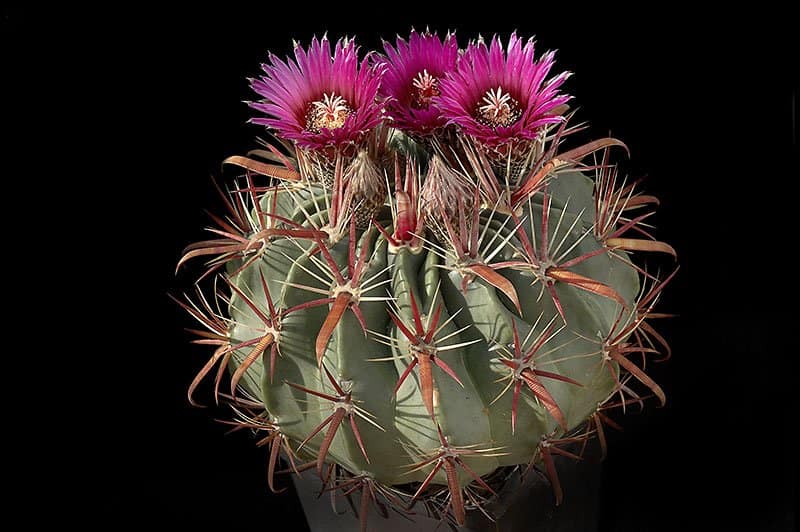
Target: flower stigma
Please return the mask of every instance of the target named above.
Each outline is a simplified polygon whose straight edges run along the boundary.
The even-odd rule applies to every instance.
[[[478,121],[490,127],[494,128],[504,126],[508,126],[518,121],[522,115],[519,104],[508,92],[504,92],[499,85],[496,89],[489,89],[484,95],[477,109],[477,117]]]
[[[439,80],[424,69],[415,76],[412,82],[412,97],[411,106],[416,109],[428,109],[432,99],[440,94],[439,85]]]
[[[324,94],[322,99],[311,102],[306,117],[305,129],[310,132],[314,133],[318,133],[323,129],[327,129],[331,130],[343,127],[348,117],[353,114],[353,110],[344,98],[332,92],[329,94]]]

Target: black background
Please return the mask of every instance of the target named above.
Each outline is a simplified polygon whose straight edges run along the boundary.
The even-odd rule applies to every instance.
[[[516,29],[524,36],[536,35],[540,50],[558,49],[558,65],[575,73],[566,86],[597,137],[612,133],[631,147],[630,174],[648,176],[645,188],[663,200],[656,220],[659,237],[677,248],[682,270],[663,298],[662,309],[681,315],[662,327],[674,350],[674,359],[651,369],[668,394],[668,405],[624,418],[625,433],[613,435],[602,488],[602,531],[697,529],[790,530],[794,521],[796,461],[795,356],[796,268],[787,253],[794,244],[796,150],[794,131],[797,55],[789,52],[788,14],[773,11],[696,13],[684,7],[657,5],[636,11],[527,6],[523,9],[502,2],[432,14],[425,5],[388,4],[383,8],[328,2],[323,8],[295,1],[293,13],[282,15],[268,8],[127,9],[56,13],[19,9],[4,12],[5,67],[16,73],[20,95],[35,84],[46,96],[37,106],[47,117],[35,122],[36,146],[74,142],[79,165],[67,184],[74,239],[103,249],[103,263],[82,295],[71,298],[73,310],[84,304],[102,339],[82,344],[92,402],[75,400],[68,411],[92,424],[89,468],[104,473],[95,484],[105,496],[92,502],[91,513],[122,521],[256,527],[280,517],[290,530],[304,530],[302,512],[292,494],[271,495],[266,489],[265,454],[247,434],[224,435],[227,428],[213,420],[227,412],[189,408],[185,389],[208,351],[187,345],[188,319],[166,297],[190,286],[190,274],[174,275],[173,268],[185,244],[203,238],[204,208],[219,208],[210,180],[224,157],[251,149],[260,129],[245,123],[251,113],[241,101],[252,98],[245,77],[257,75],[268,50],[286,55],[294,38],[306,43],[313,34],[355,35],[366,49],[415,27],[457,31],[461,40]],[[86,255],[76,255],[63,266],[80,268]],[[86,201],[99,190],[105,201]]]

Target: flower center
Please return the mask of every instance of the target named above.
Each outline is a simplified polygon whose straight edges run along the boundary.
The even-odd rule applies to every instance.
[[[329,94],[323,94],[323,99],[311,102],[308,110],[306,114],[306,122],[305,129],[310,132],[314,133],[318,133],[323,129],[336,129],[340,128],[344,125],[347,118],[354,112],[345,99],[332,92]]]
[[[494,128],[501,126],[508,126],[514,123],[520,119],[522,115],[519,104],[509,93],[504,92],[499,85],[496,89],[489,89],[484,95],[477,108],[477,120],[487,126]]]
[[[412,97],[411,106],[416,109],[428,109],[430,105],[432,98],[440,94],[438,78],[433,76],[425,69],[419,72],[412,82]]]

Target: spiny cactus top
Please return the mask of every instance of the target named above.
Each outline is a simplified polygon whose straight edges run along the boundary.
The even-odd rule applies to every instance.
[[[556,502],[562,498],[555,457],[578,457],[588,439],[595,436],[605,453],[604,425],[616,426],[607,411],[655,396],[663,405],[664,391],[643,371],[645,358],[671,350],[651,324],[659,295],[674,273],[660,278],[637,260],[643,254],[676,256],[671,246],[654,238],[648,220],[659,201],[619,175],[610,153],[628,148],[619,140],[605,137],[571,149],[561,148],[572,133],[566,95],[560,92],[567,73],[553,73],[554,54],[535,58],[534,43],[511,35],[505,51],[499,38],[472,42],[459,52],[455,37],[415,33],[384,46],[385,56],[370,54],[360,61],[354,41],[314,39],[308,49],[296,45],[293,60],[271,57],[252,87],[263,99],[250,105],[263,114],[252,121],[267,126],[278,140],[246,156],[234,156],[224,161],[245,171],[221,191],[229,213],[213,217],[212,238],[189,246],[178,266],[198,257],[207,260],[201,278],[209,288],[179,302],[201,325],[196,342],[217,348],[189,387],[190,402],[203,379],[213,374],[215,399],[230,402],[241,425],[265,432],[270,488],[279,456],[295,471],[315,467],[328,489],[361,496],[362,528],[368,503],[410,511],[422,499],[428,511],[464,524],[466,512],[492,497],[511,471],[542,467],[552,483]]]

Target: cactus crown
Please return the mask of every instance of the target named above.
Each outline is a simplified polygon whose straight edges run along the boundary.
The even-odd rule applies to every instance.
[[[220,192],[229,213],[213,217],[212,238],[188,247],[178,266],[197,258],[206,260],[201,279],[212,287],[178,302],[200,325],[195,342],[216,348],[189,387],[189,402],[203,379],[214,378],[214,400],[231,403],[240,425],[262,431],[269,450],[269,487],[281,455],[295,472],[314,467],[329,490],[361,494],[362,504],[391,505],[406,512],[419,499],[433,512],[463,525],[467,510],[483,506],[512,471],[543,467],[552,484],[557,504],[562,498],[555,458],[580,456],[586,440],[596,437],[605,454],[605,426],[616,426],[608,410],[654,397],[664,404],[664,391],[644,372],[644,359],[658,353],[670,357],[668,345],[651,324],[660,293],[675,273],[661,279],[635,263],[637,254],[676,254],[669,245],[654,238],[646,222],[659,202],[619,175],[610,153],[625,144],[607,137],[565,151],[561,146],[575,129],[560,88],[567,74],[546,78],[553,65],[552,53],[536,61],[531,40],[525,46],[514,34],[504,51],[499,40],[472,42],[456,62],[454,38],[412,33],[411,38],[359,64],[353,42],[337,42],[333,56],[326,38],[295,50],[295,61],[271,57],[264,78],[252,82],[263,100],[250,105],[270,117],[256,120],[278,132],[280,142],[248,155],[226,159],[244,173]],[[427,92],[425,113],[419,113],[419,75],[436,73],[436,90]],[[385,91],[379,87],[384,73],[392,82]]]

